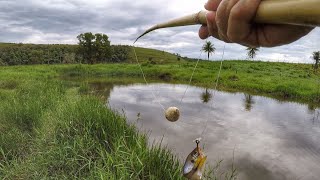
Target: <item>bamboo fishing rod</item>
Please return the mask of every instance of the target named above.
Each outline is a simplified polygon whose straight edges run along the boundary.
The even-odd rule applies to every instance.
[[[314,26],[312,27],[320,26],[320,0],[263,0],[260,4],[255,17],[253,21],[257,23],[270,24],[285,24],[305,26]],[[135,42],[140,38],[150,32],[158,29],[172,27],[185,26],[201,24],[202,25],[207,25],[206,16],[207,11],[203,10],[200,12],[175,19],[162,23],[156,25],[148,29],[141,35],[137,38]]]

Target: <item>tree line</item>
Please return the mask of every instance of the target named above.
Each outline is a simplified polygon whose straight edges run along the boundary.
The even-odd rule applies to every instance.
[[[209,41],[206,41],[202,47],[202,49],[201,50],[208,54],[207,55],[208,61],[210,56],[213,53],[215,53],[216,47],[215,49],[214,44]],[[247,57],[250,59],[254,59],[257,54],[257,53],[259,50],[259,48],[257,47],[247,47],[246,49],[247,53]],[[314,61],[314,63],[313,67],[316,71],[319,67],[320,57],[320,51],[316,51],[312,53],[312,57],[311,57]]]
[[[89,64],[98,63],[123,62],[127,60],[129,56],[130,50],[130,46],[118,45],[111,45],[108,36],[104,34],[93,34],[89,32],[77,36],[78,40],[78,45],[50,44],[28,44],[0,43],[0,65],[21,65],[44,64],[61,64],[84,63],[91,63]]]
[[[77,36],[78,41],[78,45],[71,45],[55,44],[49,45],[41,44],[37,45],[33,44],[26,44],[18,43],[20,44],[8,43],[0,43],[0,66],[7,65],[21,65],[44,64],[61,64],[84,63],[92,64],[97,63],[101,63],[124,62],[128,60],[130,52],[130,46],[122,45],[111,45],[108,35],[99,33],[95,34],[89,32],[83,33]],[[208,61],[211,54],[215,52],[214,44],[209,41],[206,41],[201,50],[207,53]],[[260,48],[252,47],[248,47],[247,50],[248,59],[254,59]],[[314,69],[318,69],[320,60],[320,51],[314,52],[313,53],[311,58],[315,61]],[[181,56],[177,54],[178,61]],[[190,58],[184,57],[188,60]]]

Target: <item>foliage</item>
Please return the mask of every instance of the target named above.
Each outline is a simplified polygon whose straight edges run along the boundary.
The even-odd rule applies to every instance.
[[[88,63],[92,64],[98,62],[105,62],[110,61],[111,55],[112,55],[111,50],[110,41],[108,40],[108,36],[104,34],[93,34],[90,32],[86,32],[88,33],[84,33],[77,36],[79,48],[79,52],[84,58]]]
[[[42,44],[26,44],[0,43],[0,66],[13,65],[21,65],[44,64],[65,64],[88,63],[108,63],[123,62],[136,63],[136,59],[134,55],[132,46],[120,45],[110,45],[110,48],[103,54],[104,48],[109,46],[102,46],[98,52],[91,55],[91,62],[87,59],[89,55],[85,55],[81,50],[82,48],[78,45],[70,45],[50,44],[46,45]],[[161,52],[157,50],[145,48],[135,47],[136,52],[141,63],[148,61],[148,58],[152,58],[152,64],[158,64],[173,63],[177,62],[177,58],[183,61],[188,58],[181,58],[177,55],[162,51]]]
[[[210,54],[214,53],[216,49],[215,50],[214,44],[209,41],[206,41],[202,48],[203,51],[207,53],[208,60],[209,60]]]
[[[127,60],[129,56],[130,51],[130,47],[128,46],[119,45],[116,45],[112,46],[113,51],[112,58],[112,62],[123,62]]]
[[[245,50],[249,51],[247,53],[248,58],[253,59],[254,59],[257,53],[258,50],[259,52],[259,48],[255,47],[249,47]]]
[[[312,57],[315,62],[314,69],[318,69],[318,65],[320,60],[320,51],[316,51],[318,52],[313,52],[313,56]]]
[[[7,93],[0,88],[0,128],[1,132],[0,137],[0,179],[108,179],[112,180],[123,179],[182,179],[181,172],[181,165],[178,160],[170,151],[155,144],[149,148],[147,136],[139,133],[133,125],[128,125],[124,116],[108,108],[98,98],[88,95],[81,95],[77,93],[77,86],[67,88],[65,84],[53,79],[48,80],[45,76],[41,77],[37,76],[39,71],[43,71],[47,74],[52,75],[56,72],[54,68],[64,68],[61,66],[27,66],[15,68],[16,67],[3,68],[0,74],[9,76],[0,76],[0,81],[9,81],[12,77],[16,77],[18,85]]]
[[[94,48],[95,52],[95,56],[94,56],[97,62],[111,62],[112,50],[110,43],[109,38],[107,35],[98,33],[96,34],[95,35]]]
[[[283,63],[254,61],[235,61],[225,60],[219,81],[218,88],[222,90],[231,91],[243,92],[268,96],[281,99],[292,100],[302,102],[313,102],[320,105],[319,80],[317,73],[313,71],[309,64],[301,64]],[[129,77],[142,79],[140,71],[136,64],[107,64],[103,65],[95,65],[91,66],[83,65],[81,71],[73,66],[63,69],[63,76],[67,76],[76,74],[78,77],[112,77],[119,78],[123,77],[122,81]],[[179,62],[175,61],[177,63],[157,64],[149,64],[142,67],[145,74],[149,81],[154,80],[165,80],[171,83],[188,83],[190,79],[190,75],[193,71],[196,61],[187,61]],[[192,84],[204,87],[212,87],[212,82],[219,72],[220,62],[210,61],[200,61],[193,77]],[[167,76],[158,76],[168,74],[170,78],[161,78]]]
[[[73,45],[44,45],[22,44],[0,44],[0,65],[21,65],[42,64],[46,64],[71,63],[75,63],[80,61],[80,57],[76,53],[77,46]]]
[[[0,57],[0,66],[4,66],[7,65]]]
[[[94,43],[94,47],[97,47],[97,51],[94,52],[94,54],[90,55],[83,54],[80,49],[78,45],[66,45],[52,44],[48,45],[38,44],[6,44],[0,43],[0,66],[13,65],[23,65],[46,64],[66,64],[87,63],[117,62],[123,62],[128,61],[131,51],[129,46],[115,45],[111,46],[110,44],[105,43],[106,37],[101,39],[100,35],[96,35],[99,37],[99,41]],[[91,61],[85,59],[91,57]]]
[[[44,65],[0,67],[0,132],[0,166],[0,179],[99,179],[181,179],[181,166],[174,155],[167,150],[157,146],[147,147],[147,137],[138,133],[134,127],[127,124],[123,115],[112,111],[96,98],[86,93],[88,89],[86,84],[71,84],[70,81],[66,82],[53,78],[71,75],[95,78],[100,77],[114,77],[118,81],[125,81],[119,77],[138,77],[142,83],[141,73],[135,64],[110,64],[86,65],[79,64],[73,65]],[[286,99],[311,101],[320,104],[319,93],[318,75],[306,64],[275,63],[244,61],[225,61],[219,85],[219,89],[234,91],[243,91]],[[146,75],[150,78],[157,77],[161,74],[170,74],[170,83],[188,83],[195,61],[186,61],[175,64],[159,64],[143,67]],[[200,61],[191,84],[208,87],[212,85],[212,79],[217,76],[219,69],[219,62]],[[233,77],[236,69],[238,81],[234,81],[228,77]],[[209,173],[208,177],[215,179],[214,173]],[[252,103],[253,99],[248,96],[246,101]],[[227,177],[234,177],[233,171]],[[78,94],[79,90],[84,95]]]
[[[79,42],[78,43],[79,47],[78,48],[79,50],[79,54],[82,54],[83,59],[84,59],[90,63],[93,64],[93,56],[94,52],[93,51],[94,47],[93,46],[93,42],[95,38],[93,34],[90,32],[91,33],[86,33],[78,35],[77,38]]]

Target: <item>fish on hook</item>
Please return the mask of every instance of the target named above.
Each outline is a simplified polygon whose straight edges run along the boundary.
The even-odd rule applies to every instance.
[[[201,180],[204,168],[204,167],[207,157],[199,146],[200,140],[201,139],[197,139],[195,140],[196,144],[196,147],[187,157],[184,164],[183,169],[183,176],[191,180]]]

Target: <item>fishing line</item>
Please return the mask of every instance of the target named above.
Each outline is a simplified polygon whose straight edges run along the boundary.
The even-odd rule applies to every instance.
[[[201,136],[194,141],[197,143],[197,147],[188,155],[184,165],[183,168],[183,176],[187,177],[187,178],[195,176],[200,178],[201,180],[203,168],[202,167],[205,162],[207,157],[201,150],[199,146],[200,140],[204,137],[207,127],[211,111],[212,113],[213,111],[213,105],[218,86],[222,68],[224,59],[225,47],[225,45],[224,45],[220,66],[215,84],[212,97],[212,101],[209,109],[210,109],[204,125],[204,127],[200,135]],[[201,51],[198,59],[193,70],[187,86],[182,96],[179,104],[181,105],[184,98],[185,97],[189,87],[190,86],[196,70],[198,66],[202,53],[202,51]],[[136,60],[146,85],[149,85],[146,78],[145,74],[140,63],[134,46],[133,45],[133,49]],[[156,100],[163,110],[167,119],[167,120],[172,121],[171,120],[167,115],[168,110],[173,107],[171,107],[167,110],[165,110],[165,107],[161,104],[160,99],[156,96],[154,92],[154,88],[151,92],[155,100]],[[195,157],[198,163],[199,162],[200,171],[196,170],[196,172],[190,171],[188,170],[191,166],[192,170],[195,166],[194,167]],[[161,142],[167,133],[168,129],[169,129],[173,126],[168,126],[163,134]],[[178,109],[174,107],[178,112],[178,118],[174,119],[174,121],[178,120],[180,114]],[[204,150],[205,143],[204,141],[203,144],[203,148]],[[196,156],[194,156],[194,152],[196,152]],[[173,125],[177,125],[175,122]],[[190,163],[192,163],[191,165],[190,167]]]
[[[190,78],[189,81],[188,85],[185,90],[180,100],[179,106],[180,104],[181,106],[183,99],[184,99],[189,87],[190,86],[196,70],[200,60],[201,59],[202,51],[201,51],[196,63],[194,67]],[[145,74],[139,61],[138,58],[135,48],[134,44],[133,46],[133,49],[136,61],[139,67],[141,73],[146,84],[149,85],[149,83],[147,81]],[[161,107],[165,113],[165,111],[166,111],[164,106],[159,99],[154,93],[155,89],[154,88],[151,92],[154,98]],[[167,132],[171,127],[172,126],[168,126],[165,131],[164,130],[163,137],[164,137]],[[188,124],[187,122],[186,124]],[[175,123],[174,125],[176,125]]]
[[[214,99],[214,98],[216,94],[219,81],[220,77],[223,64],[224,58],[225,49],[225,45],[224,44],[223,52],[220,64],[220,66],[217,78],[213,92],[212,101],[210,107],[210,109],[213,109]],[[205,139],[204,137],[205,131],[206,131],[209,118],[209,117],[208,115],[208,119],[207,117],[204,127],[204,128],[199,138],[197,139]],[[212,112],[211,110],[209,113],[210,115],[210,112]],[[205,140],[202,141],[205,142]],[[203,145],[205,144],[204,142]]]
[[[201,58],[202,52],[201,50],[200,53],[200,54],[197,60],[195,67],[194,66],[193,71],[191,77],[190,77],[188,86],[187,86],[181,99],[179,105],[181,106],[183,100],[186,94],[188,89],[191,84],[195,71],[197,68],[199,62]],[[165,134],[167,134],[167,132],[171,127],[172,126],[168,126],[163,134],[163,136],[164,138]],[[182,121],[178,122],[180,123],[190,125],[190,123],[186,123]],[[175,123],[174,126],[177,126]]]
[[[217,77],[213,91],[212,100],[210,107],[210,109],[213,109],[214,99],[215,98],[218,86],[224,59],[225,49],[225,44],[224,46],[222,56],[220,63],[220,65]],[[200,59],[202,55],[202,51],[201,51],[196,63],[194,67],[190,78],[187,86],[180,100],[179,106],[180,105],[181,105],[185,97],[194,76],[196,70],[198,66]],[[149,86],[149,84],[146,78],[146,76],[139,61],[135,48],[135,46],[133,46],[133,49],[136,61],[139,67],[141,73],[146,84],[147,85]],[[204,139],[204,136],[206,132],[209,119],[209,114],[207,118],[202,131],[199,138],[196,139]],[[165,113],[166,110],[164,106],[161,102],[159,98],[154,94],[155,89],[153,87],[153,91],[152,89],[151,92],[154,98],[161,107]],[[172,126],[168,126],[165,131],[163,135],[163,138],[167,132],[171,127]],[[181,123],[185,124],[189,124],[187,123],[181,122]],[[209,113],[210,114],[212,111],[209,112]]]
[[[193,70],[192,74],[190,78],[189,83],[186,89],[185,90],[185,91],[180,101],[180,104],[178,105],[181,105],[184,98],[186,94],[188,89],[191,84],[195,71],[196,70],[202,54],[202,52],[201,50],[199,57]]]
[[[193,71],[191,77],[190,77],[188,85],[185,90],[181,98],[179,105],[181,105],[184,98],[188,90],[189,86],[190,86],[195,72],[199,63],[202,53],[202,51],[201,51],[194,68],[193,67]],[[145,74],[138,59],[137,55],[134,44],[133,46],[133,49],[136,61],[138,65],[144,80],[147,85],[149,85],[149,83],[147,82]],[[155,94],[154,91],[156,90],[155,89],[151,90],[151,91],[154,98],[161,107],[165,113],[166,110],[164,106],[165,105],[162,105],[160,100],[159,99]]]
[[[139,62],[135,49],[134,45],[133,48],[133,49],[135,56],[136,60],[142,74],[144,80],[147,85],[149,86],[149,84],[146,79],[145,75],[140,63]],[[164,106],[162,105],[160,101],[154,93],[152,90],[151,92],[154,98],[158,103],[160,105],[164,112],[166,111]]]
[[[144,80],[147,86],[150,86],[146,79],[145,73],[144,72],[138,59],[134,44],[135,44],[134,42],[133,45],[132,45],[136,61],[138,65]],[[157,102],[159,104],[163,111],[164,112],[166,111],[164,106],[161,103],[161,102],[154,93],[155,90],[153,86],[152,88],[154,89],[152,90],[151,91],[152,95]],[[122,33],[125,31],[121,31],[114,28],[110,28],[115,31],[122,32]]]

